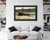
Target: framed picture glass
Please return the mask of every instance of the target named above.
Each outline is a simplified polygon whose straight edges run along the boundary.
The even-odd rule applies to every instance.
[[[37,21],[37,5],[15,5],[14,8],[14,21]]]

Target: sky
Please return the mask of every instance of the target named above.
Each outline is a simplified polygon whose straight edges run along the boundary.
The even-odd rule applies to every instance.
[[[21,8],[27,9],[31,9],[36,7],[17,7],[14,9],[23,9]]]

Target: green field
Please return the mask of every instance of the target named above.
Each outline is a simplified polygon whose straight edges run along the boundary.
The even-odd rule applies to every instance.
[[[34,12],[36,12],[34,7],[33,9],[32,7],[32,9],[17,9],[15,11],[15,15],[16,19],[35,19],[35,17],[36,13]],[[26,14],[30,14],[28,15],[30,16],[26,15],[19,16],[19,15],[18,11],[22,11],[23,10],[23,13]]]
[[[26,14],[35,15],[35,12],[24,12],[24,14]],[[16,15],[18,15],[18,12],[16,12]]]
[[[34,19],[34,16],[16,16],[16,19]]]

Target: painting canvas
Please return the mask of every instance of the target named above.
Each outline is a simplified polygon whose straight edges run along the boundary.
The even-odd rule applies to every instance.
[[[37,6],[33,5],[29,6],[31,5],[27,6],[29,5],[25,6],[27,5],[21,6],[23,5],[18,6],[20,5],[15,5],[14,8],[14,20],[17,21],[34,21],[32,20],[37,21]]]

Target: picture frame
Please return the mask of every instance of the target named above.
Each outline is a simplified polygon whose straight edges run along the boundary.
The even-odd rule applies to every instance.
[[[37,21],[37,5],[14,5],[14,21]],[[19,14],[17,12],[22,10],[23,11],[24,9],[24,13],[23,14],[19,16]],[[32,11],[31,12],[31,10],[32,10]],[[26,15],[26,13],[27,13],[27,14]],[[17,16],[17,14],[18,14],[18,15]],[[30,16],[29,17],[29,15],[30,15]],[[17,17],[18,17],[18,18],[17,19]],[[33,17],[34,17],[34,18],[33,19]],[[27,18],[28,18],[28,19],[27,20]]]

